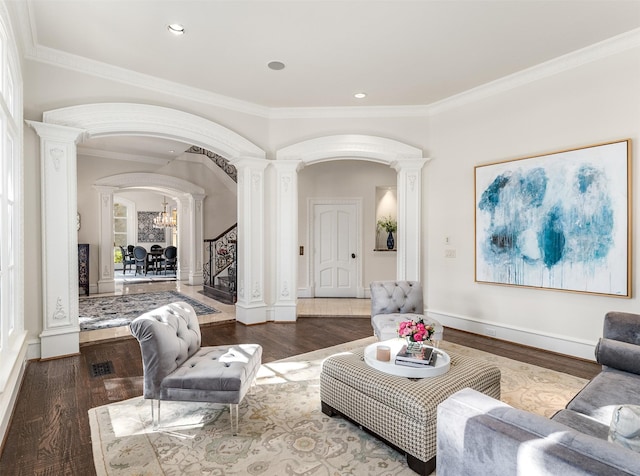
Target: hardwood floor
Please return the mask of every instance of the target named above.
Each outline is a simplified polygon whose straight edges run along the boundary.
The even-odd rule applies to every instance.
[[[132,338],[123,338],[109,342],[84,344],[79,355],[57,360],[29,362],[6,442],[0,460],[0,474],[9,476],[58,475],[95,475],[93,461],[88,413],[90,408],[137,396],[142,394],[142,365],[138,343]],[[370,336],[372,331],[368,317],[300,317],[296,323],[271,323],[247,326],[233,322],[211,324],[202,327],[203,345],[247,342],[260,343],[263,347],[263,363]],[[595,364],[449,329],[445,329],[446,340],[590,379],[601,368]],[[92,363],[113,362],[113,374],[91,377]]]

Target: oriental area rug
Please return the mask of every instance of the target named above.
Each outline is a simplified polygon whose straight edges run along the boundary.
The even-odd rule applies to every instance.
[[[129,325],[132,320],[144,313],[167,304],[178,301],[183,301],[192,305],[197,315],[206,315],[221,312],[177,291],[157,292],[101,297],[79,298],[79,323],[81,331],[95,330]]]
[[[339,417],[329,417],[320,410],[319,377],[321,363],[327,356],[374,343],[376,338],[372,337],[262,365],[257,382],[239,406],[240,428],[237,436],[231,436],[228,406],[194,403],[162,402],[162,422],[171,428],[154,432],[151,428],[150,402],[138,397],[89,410],[94,460],[98,476],[167,475],[311,475],[316,476],[353,475],[416,475],[408,466],[404,456],[351,423]],[[562,407],[586,384],[587,380],[508,359],[443,341],[441,348],[445,350],[489,361],[501,369],[502,400],[515,407],[549,417]]]

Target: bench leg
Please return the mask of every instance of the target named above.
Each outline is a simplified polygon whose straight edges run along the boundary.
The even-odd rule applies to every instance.
[[[236,436],[238,432],[238,426],[239,426],[238,422],[239,418],[238,409],[239,405],[237,404],[230,404],[230,416],[231,426],[232,436]]]
[[[152,427],[154,431],[158,429],[160,425],[160,400],[157,401],[157,416],[155,411],[154,413],[154,411],[155,401],[156,400],[152,399],[150,401],[151,405]]]

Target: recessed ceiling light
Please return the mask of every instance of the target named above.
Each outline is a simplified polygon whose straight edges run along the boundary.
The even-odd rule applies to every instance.
[[[172,23],[167,26],[168,31],[169,31],[175,35],[181,35],[185,33],[185,29],[183,25],[176,23]]]
[[[270,61],[267,66],[271,69],[274,70],[281,70],[285,68],[285,64],[283,62],[277,61]]]
[[[368,95],[364,92],[354,93],[354,97],[358,99],[362,99],[366,97]]]

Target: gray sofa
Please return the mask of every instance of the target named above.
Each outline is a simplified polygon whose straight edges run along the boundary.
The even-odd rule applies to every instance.
[[[640,475],[640,453],[607,440],[614,410],[618,405],[640,405],[640,315],[620,312],[609,312],[605,317],[603,336],[599,341],[595,351],[598,363],[602,364],[602,371],[594,378],[560,411],[550,419],[515,408],[471,389],[465,389],[453,395],[439,405],[437,416],[437,476],[466,475],[596,475]]]

